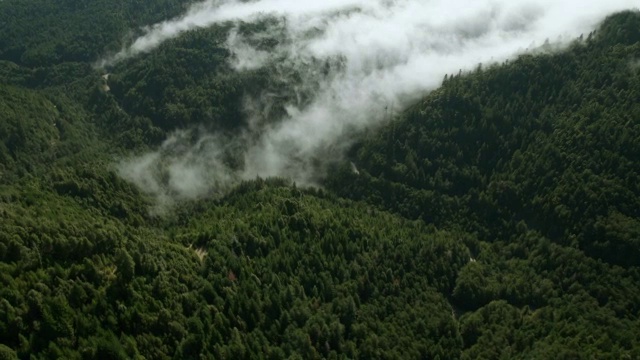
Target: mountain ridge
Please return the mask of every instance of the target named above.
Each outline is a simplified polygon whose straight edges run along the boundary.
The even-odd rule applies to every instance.
[[[234,132],[247,124],[236,104],[253,83],[285,86],[270,78],[268,71],[208,74],[210,68],[228,70],[224,51],[213,57],[193,44],[220,50],[220,29],[200,30],[163,45],[154,53],[117,68],[105,93],[101,72],[71,56],[50,62],[53,53],[65,50],[44,42],[30,51],[44,53],[12,64],[0,63],[0,269],[0,358],[41,359],[319,358],[634,358],[640,356],[640,277],[638,255],[640,194],[637,165],[640,154],[640,73],[632,67],[640,57],[640,13],[631,10],[608,17],[598,30],[558,53],[529,55],[446,78],[441,88],[356,142],[346,159],[331,166],[321,188],[299,186],[284,177],[243,181],[220,196],[178,202],[161,216],[152,214],[155,198],[119,176],[116,164],[122,157],[151,150],[172,130],[207,119],[211,128]],[[17,39],[0,41],[0,58],[17,60]],[[168,81],[162,93],[151,93],[150,81]],[[175,106],[172,119],[162,111],[170,99]],[[145,21],[170,15],[151,9]],[[182,2],[170,2],[172,11],[179,13]],[[5,10],[15,2],[4,0],[0,7]]]

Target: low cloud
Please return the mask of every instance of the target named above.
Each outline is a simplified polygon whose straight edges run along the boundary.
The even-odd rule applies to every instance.
[[[225,161],[236,150],[232,147],[238,142],[219,135],[201,134],[195,130],[189,131],[177,131],[166,140],[157,151],[121,161],[117,167],[117,171],[120,176],[136,185],[145,192],[155,195],[157,199],[159,211],[181,200],[194,200],[200,197],[225,191],[229,185],[237,181],[236,176]]]
[[[475,67],[479,63],[499,62],[531,48],[544,44],[547,39],[571,39],[590,31],[611,12],[638,6],[635,1],[621,0],[600,1],[570,0],[476,0],[329,0],[313,2],[291,0],[223,1],[204,1],[193,6],[181,17],[148,27],[145,34],[119,53],[99,62],[105,66],[151,51],[165,41],[192,29],[228,22],[249,22],[273,19],[275,26],[267,26],[264,32],[242,36],[236,28],[229,33],[226,44],[232,55],[230,63],[237,72],[269,66],[281,89],[264,89],[262,98],[246,99],[250,126],[242,134],[231,137],[182,131],[175,134],[156,152],[131,159],[121,164],[121,174],[143,188],[166,199],[193,199],[224,189],[242,179],[271,176],[284,176],[304,184],[314,184],[328,162],[338,160],[351,143],[353,134],[381,123],[394,111],[400,110],[441,84],[444,75]],[[273,101],[285,102],[286,115],[278,119],[267,119]],[[267,50],[259,48],[260,37],[279,39],[279,44]],[[231,147],[240,160],[229,166],[228,151]]]

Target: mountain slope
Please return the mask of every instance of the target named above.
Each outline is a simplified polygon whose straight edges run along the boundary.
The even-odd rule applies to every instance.
[[[640,20],[637,12],[628,12],[609,18],[598,32],[574,43],[569,50],[558,54],[526,55],[502,66],[495,66],[463,76],[447,76],[442,87],[357,148],[353,160],[362,176],[355,176],[346,165],[343,172],[345,178],[329,179],[338,193],[373,202],[412,218],[418,218],[441,225],[455,225],[471,231],[479,231],[489,240],[507,237],[520,221],[562,245],[577,246],[592,255],[620,265],[640,265],[635,233],[640,206],[639,176],[637,162],[640,155],[640,73],[636,65],[640,55],[638,28]]]
[[[89,48],[80,55],[62,50],[74,44],[76,26],[31,38],[23,29],[37,0],[22,3],[6,0],[0,6],[0,24],[17,36],[13,39],[0,38],[0,249],[0,357],[28,359],[311,358],[487,358],[640,358],[640,274],[638,270],[640,122],[640,14],[631,11],[610,16],[596,33],[580,38],[566,51],[550,53],[549,47],[501,65],[485,66],[473,72],[446,77],[443,86],[353,147],[352,158],[327,176],[325,189],[302,189],[283,179],[258,179],[240,184],[220,198],[178,203],[161,216],[150,215],[155,200],[120,177],[114,164],[123,155],[141,151],[164,138],[167,131],[204,122],[206,127],[240,132],[246,123],[238,104],[255,83],[286,86],[265,72],[230,73],[218,28],[196,31],[163,45],[154,53],[116,68],[107,91],[102,74],[91,68],[92,57],[117,38],[113,35],[80,41]],[[61,4],[38,21],[46,22],[61,14],[97,16],[112,5],[104,1],[89,5]],[[124,3],[123,7],[145,6],[141,23],[179,12],[181,2]],[[123,21],[123,9],[95,23],[101,31],[113,26],[123,30],[139,20]]]

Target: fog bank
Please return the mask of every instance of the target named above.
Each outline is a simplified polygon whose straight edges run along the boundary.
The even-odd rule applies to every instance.
[[[313,184],[323,172],[327,162],[339,159],[350,144],[351,135],[375,125],[390,117],[390,112],[399,110],[440,85],[444,75],[475,68],[478,63],[499,62],[549,41],[561,44],[591,31],[611,12],[637,7],[637,2],[625,0],[596,1],[558,0],[482,0],[474,1],[452,0],[328,0],[313,2],[284,0],[231,1],[204,1],[192,6],[183,16],[147,27],[143,35],[122,51],[100,61],[100,65],[107,66],[155,49],[163,42],[190,30],[227,22],[253,22],[269,17],[277,19],[278,26],[266,28],[264,33],[250,36],[278,36],[284,41],[270,52],[251,47],[251,39],[245,39],[234,30],[230,31],[226,44],[234,57],[229,61],[237,72],[272,66],[284,72],[290,68],[304,74],[302,81],[292,85],[294,93],[312,94],[306,102],[295,96],[288,99],[286,117],[267,123],[252,120],[245,133],[234,139],[203,133],[197,141],[187,141],[183,132],[173,135],[158,151],[125,161],[120,165],[121,175],[160,197],[180,199],[192,199],[221,190],[240,180],[271,176],[284,176],[303,184]],[[226,166],[225,154],[231,147],[245,159],[240,169]],[[256,99],[261,104],[256,111],[264,111],[266,104]]]

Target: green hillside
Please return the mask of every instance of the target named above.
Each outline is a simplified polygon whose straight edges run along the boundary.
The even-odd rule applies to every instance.
[[[636,10],[610,16],[597,31],[579,38],[564,52],[539,51],[499,65],[485,65],[472,72],[445,76],[443,85],[387,124],[359,139],[347,158],[324,178],[324,188],[300,188],[287,179],[271,178],[243,182],[221,197],[179,203],[160,216],[152,215],[156,200],[117,175],[118,159],[156,147],[172,130],[196,126],[233,133],[246,127],[242,98],[261,87],[278,88],[287,96],[286,82],[272,75],[273,69],[236,73],[229,68],[224,25],[190,32],[147,54],[110,68],[109,80],[91,66],[103,53],[118,50],[129,29],[181,14],[188,2],[164,1],[114,3],[109,1],[47,3],[37,0],[0,2],[0,359],[282,359],[286,358],[433,359],[560,358],[635,359],[640,355],[640,15]],[[86,19],[91,19],[91,37],[86,35]],[[276,102],[274,114],[285,111]]]
[[[345,169],[343,178],[333,179],[336,191],[343,195],[369,201],[413,219],[419,218],[439,226],[459,226],[468,231],[477,231],[488,240],[509,238],[520,225],[541,233],[559,245],[577,247],[593,257],[624,266],[640,266],[640,251],[638,235],[640,200],[638,161],[640,157],[640,72],[634,63],[640,56],[640,18],[637,12],[627,12],[608,19],[596,33],[576,42],[569,50],[559,54],[523,56],[510,63],[477,71],[471,74],[446,76],[442,87],[354,149],[354,160],[362,176],[355,176]]]

